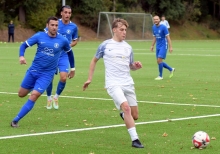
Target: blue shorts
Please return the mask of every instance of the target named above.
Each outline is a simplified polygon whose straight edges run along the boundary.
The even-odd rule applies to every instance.
[[[165,59],[166,58],[167,50],[167,46],[163,46],[156,49],[156,58],[160,58]]]
[[[59,72],[67,72],[68,74],[69,70],[69,59],[67,54],[63,54],[59,57],[58,64],[58,69],[56,73],[57,75],[58,71],[59,69]]]
[[[27,70],[26,74],[21,84],[21,87],[29,90],[35,90],[42,94],[47,88],[52,81],[53,80],[54,72],[38,72],[35,70]]]

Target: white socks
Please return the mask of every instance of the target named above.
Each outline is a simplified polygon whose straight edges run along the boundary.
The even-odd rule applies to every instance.
[[[58,99],[59,95],[57,94],[55,94],[54,97],[56,99]]]
[[[129,133],[132,141],[136,140],[137,138],[138,140],[138,135],[136,131],[136,129],[137,128],[133,127],[128,129],[128,133]]]
[[[49,101],[53,99],[52,98],[51,96],[47,96],[47,100]]]

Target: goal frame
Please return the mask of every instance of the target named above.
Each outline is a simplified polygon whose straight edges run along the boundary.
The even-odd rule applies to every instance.
[[[145,38],[144,37],[145,30],[146,26],[145,28],[146,20],[146,16],[150,16],[150,17],[152,21],[152,26],[153,24],[153,20],[152,15],[148,13],[149,14],[145,13],[137,13],[121,12],[99,12],[98,24],[97,31],[97,38],[99,38],[100,28],[101,16],[102,14],[106,15],[106,17],[108,24],[109,29],[112,36],[113,37],[112,27],[112,23],[110,22],[109,17],[108,15],[110,14],[115,16],[116,15],[120,15],[124,14],[131,15],[143,15],[143,21],[142,36],[142,40],[147,39]]]

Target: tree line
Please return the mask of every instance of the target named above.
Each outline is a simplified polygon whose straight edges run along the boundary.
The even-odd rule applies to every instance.
[[[182,24],[187,21],[192,21],[196,22],[209,21],[209,28],[216,30],[220,25],[219,23],[220,19],[220,0],[66,0],[66,5],[70,5],[72,9],[73,16],[77,17],[81,23],[92,28],[92,29],[96,30],[98,22],[98,15],[100,11],[111,12],[130,12],[149,13],[153,15],[165,15],[168,20]],[[62,5],[62,0],[0,0],[0,27],[6,25],[12,20],[16,21],[15,23],[30,27],[36,31],[42,30],[45,26],[46,19],[50,16],[60,16],[59,10]]]

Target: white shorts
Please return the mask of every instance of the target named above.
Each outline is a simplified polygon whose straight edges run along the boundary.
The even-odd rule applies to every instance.
[[[123,102],[129,102],[127,103],[131,106],[138,106],[136,97],[134,85],[123,85],[119,86],[112,86],[108,88],[107,89],[108,94],[111,96],[114,102],[117,109],[119,110],[121,109],[120,107]]]

